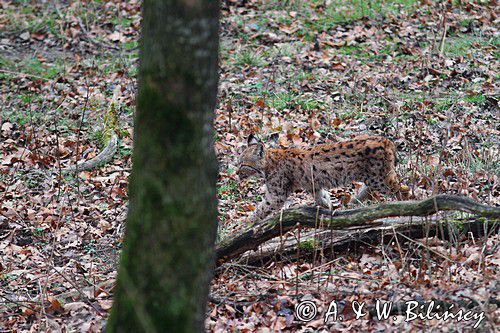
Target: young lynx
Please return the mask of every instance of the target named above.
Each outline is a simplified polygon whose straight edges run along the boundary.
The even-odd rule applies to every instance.
[[[384,137],[374,136],[360,136],[348,141],[319,145],[315,147],[306,149],[266,149],[263,144],[255,136],[249,135],[247,144],[239,159],[238,174],[240,178],[245,178],[253,175],[264,178],[267,189],[264,198],[250,218],[250,222],[255,222],[280,209],[289,195],[296,190],[304,190],[313,194],[318,205],[331,209],[330,195],[327,189],[351,184],[352,181],[359,181],[366,184],[355,199],[362,201],[370,191],[378,191],[384,194],[394,193],[401,198],[401,188],[395,170],[395,144]]]

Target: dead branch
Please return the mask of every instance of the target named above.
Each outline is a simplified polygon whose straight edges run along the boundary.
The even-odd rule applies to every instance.
[[[79,161],[74,165],[61,170],[66,173],[90,170],[106,164],[111,161],[118,148],[118,136],[115,129],[118,127],[117,108],[118,99],[121,92],[121,88],[118,84],[114,90],[112,100],[104,118],[103,130],[104,136],[108,139],[105,148],[95,157],[87,161]]]
[[[439,228],[439,221],[431,221],[425,226],[419,221],[410,221],[410,218],[399,218],[386,221],[380,226],[343,231],[335,230],[305,231],[301,236],[301,244],[312,245],[310,249],[306,246],[300,250],[300,258],[311,258],[314,253],[342,253],[355,251],[365,245],[377,245],[394,241],[394,237],[398,237],[400,243],[404,243],[410,240],[436,236],[441,239],[450,240],[460,234],[467,235],[471,234],[475,237],[483,237],[486,233],[493,234],[499,231],[500,225],[492,222],[487,225],[481,219],[468,219],[459,222],[460,228]],[[297,258],[297,249],[298,243],[296,237],[290,237],[282,243],[277,239],[264,243],[257,251],[249,251],[242,255],[240,261],[248,265],[262,265],[271,260],[288,260]]]
[[[101,151],[98,155],[91,159],[86,161],[78,161],[78,163],[62,170],[63,173],[77,172],[89,170],[93,169],[99,166],[107,164],[108,162],[112,160],[114,154],[116,153],[118,145],[118,136],[113,132],[110,137],[105,148]]]
[[[248,251],[253,250],[263,243],[271,239],[294,229],[299,225],[303,227],[314,228],[322,227],[326,229],[335,230],[351,227],[367,226],[372,227],[376,225],[372,221],[383,218],[399,216],[428,216],[441,211],[459,211],[495,219],[500,218],[500,208],[484,205],[465,197],[446,195],[438,195],[433,197],[419,201],[390,202],[367,207],[337,211],[331,211],[317,207],[302,207],[289,209],[283,212],[281,219],[279,214],[268,218],[261,222],[257,223],[234,236],[222,240],[216,247],[216,260],[219,265]]]

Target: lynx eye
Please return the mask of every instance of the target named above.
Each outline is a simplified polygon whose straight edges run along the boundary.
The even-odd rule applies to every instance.
[[[242,165],[239,170],[240,170],[240,173],[251,174],[252,174],[256,172],[255,169],[252,168],[248,166],[244,165]]]

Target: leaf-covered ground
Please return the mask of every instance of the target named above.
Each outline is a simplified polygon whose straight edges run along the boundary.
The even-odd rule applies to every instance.
[[[265,138],[278,132],[280,147],[301,147],[366,133],[386,135],[398,144],[399,174],[416,199],[439,193],[462,194],[492,205],[500,205],[499,186],[498,23],[496,1],[388,1],[377,0],[363,1],[228,1],[222,2],[220,60],[221,73],[215,149],[220,162],[219,193],[220,206],[219,237],[225,237],[244,228],[243,218],[251,213],[263,192],[259,180],[238,181],[235,173],[237,156],[250,132]],[[34,1],[0,1],[0,330],[98,331],[111,308],[113,287],[126,210],[137,65],[140,9],[139,1],[42,2]],[[399,236],[387,245],[368,245],[335,255],[319,253],[298,261],[281,259],[250,266],[244,262],[227,264],[217,269],[212,288],[212,299],[207,314],[207,330],[221,332],[418,330],[435,331],[471,331],[475,321],[416,320],[404,323],[404,315],[380,321],[367,317],[354,319],[351,303],[356,300],[373,306],[376,299],[396,302],[409,300],[428,301],[435,299],[457,305],[464,300],[474,301],[473,311],[486,313],[479,329],[490,332],[498,324],[499,270],[498,235],[476,239],[450,224],[460,232],[454,242],[435,239],[406,242]],[[62,173],[60,169],[96,155],[104,143],[103,124],[114,92],[119,91],[120,123],[120,145],[115,159],[109,164],[77,176]],[[313,300],[319,307],[318,317],[307,324],[296,320],[293,307],[301,300]],[[322,316],[331,300],[337,300],[345,320],[323,323]],[[349,188],[331,189],[338,209],[353,194],[358,183]],[[298,192],[289,205],[311,203],[312,199]],[[444,216],[445,221],[454,221],[455,216]]]

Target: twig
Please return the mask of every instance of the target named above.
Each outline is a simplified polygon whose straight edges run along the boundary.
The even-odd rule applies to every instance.
[[[442,24],[443,31],[440,42],[439,49],[439,54],[440,58],[443,54],[444,48],[444,46],[447,30],[446,17],[446,2],[443,2],[442,5],[442,21],[441,26]]]
[[[445,42],[446,35],[447,31],[447,27],[446,23],[444,23],[443,32],[440,42],[439,51],[439,56],[441,57],[443,54]]]
[[[87,39],[88,40],[92,43],[102,47],[105,47],[110,48],[116,50],[117,50],[121,49],[113,45],[101,42],[91,37],[84,25],[80,17],[77,17],[77,19],[79,26]]]
[[[22,308],[25,308],[31,310],[34,314],[37,310],[37,309],[26,305],[20,302],[13,300],[10,299],[0,294],[0,298],[4,299],[6,301],[4,302],[0,302],[0,304],[7,304],[11,303],[16,305]],[[30,301],[23,301],[26,303],[38,304],[34,302]],[[49,314],[46,315],[51,318],[55,318],[55,317]]]
[[[66,281],[73,286],[73,287],[87,304],[91,306],[97,313],[99,315],[103,317],[104,317],[105,314],[91,302],[89,298],[69,279],[63,274],[59,272],[56,268],[52,266],[51,268]]]

